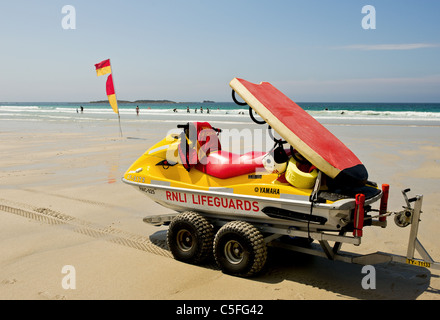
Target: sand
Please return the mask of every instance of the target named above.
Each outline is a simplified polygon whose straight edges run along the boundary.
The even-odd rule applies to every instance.
[[[142,222],[143,216],[170,212],[120,180],[124,172],[146,149],[163,136],[173,124],[133,122],[123,126],[124,137],[119,137],[117,122],[103,123],[51,123],[24,121],[16,123],[3,123],[0,132],[0,254],[0,299],[79,299],[236,300],[296,300],[417,299],[440,300],[440,277],[436,270],[392,263],[376,266],[376,289],[363,290],[361,283],[364,276],[361,266],[277,250],[270,250],[268,263],[262,275],[248,279],[234,277],[221,273],[212,261],[200,266],[187,265],[174,260],[165,245],[166,227],[153,227]],[[440,226],[440,141],[440,126],[341,125],[329,124],[328,128],[353,150],[368,168],[371,180],[392,185],[389,209],[398,211],[404,203],[399,190],[410,186],[415,194],[424,194],[423,211],[418,237],[436,262],[440,259],[439,241],[437,237]],[[390,220],[387,228],[365,228],[361,246],[344,245],[342,250],[363,253],[379,251],[405,255],[410,228],[400,229]],[[64,266],[73,266],[74,270],[63,271]],[[75,274],[75,281],[65,282]]]

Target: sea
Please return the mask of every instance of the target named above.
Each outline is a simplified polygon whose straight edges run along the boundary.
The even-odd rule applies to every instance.
[[[113,120],[118,120],[126,122],[135,121],[151,121],[170,122],[193,121],[207,121],[232,123],[236,122],[243,123],[249,122],[249,109],[245,106],[238,105],[233,102],[199,102],[177,103],[119,103],[119,117],[107,103],[57,102],[0,102],[0,122],[12,121],[73,122],[96,122]],[[440,103],[373,103],[301,102],[297,104],[317,120],[323,123],[336,124],[395,124],[411,126],[440,126]],[[139,106],[139,114],[136,113],[136,106]]]

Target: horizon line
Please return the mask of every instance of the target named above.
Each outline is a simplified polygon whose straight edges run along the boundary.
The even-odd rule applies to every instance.
[[[314,101],[293,101],[298,104],[301,103],[375,103],[373,104],[383,103],[400,104],[398,103],[413,104],[440,104],[440,101],[437,102],[433,101],[428,102],[414,101],[376,101]],[[165,99],[157,100],[159,102],[150,102],[144,103],[134,101],[124,100],[122,99],[117,101],[122,104],[126,103],[127,104],[153,104],[157,103],[162,104],[166,104],[168,103],[159,101],[169,101],[169,104],[188,104],[195,103],[200,104],[211,105],[217,103],[235,103],[232,101],[224,101],[202,102],[192,101],[184,102],[186,101],[179,102]],[[107,104],[109,103],[101,99],[96,101],[0,101],[0,104],[4,103],[9,104],[14,103],[18,104],[31,103],[36,103],[40,104],[45,103],[49,103],[53,104],[58,103],[81,104]]]

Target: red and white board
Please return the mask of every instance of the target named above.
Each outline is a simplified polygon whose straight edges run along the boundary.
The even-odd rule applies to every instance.
[[[235,78],[229,83],[232,88],[252,109],[284,139],[303,156],[320,170],[328,176],[338,182],[350,186],[359,186],[364,185],[368,177],[367,170],[355,154],[336,137],[308,113],[280,91],[266,81],[259,84],[255,84],[239,78]]]

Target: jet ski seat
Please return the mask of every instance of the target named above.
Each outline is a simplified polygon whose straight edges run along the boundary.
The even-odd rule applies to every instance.
[[[259,169],[264,170],[262,159],[268,153],[264,152],[256,152],[254,151],[241,155],[222,150],[211,153],[195,166],[196,169],[214,177],[225,179],[235,177],[241,175],[254,173]]]
[[[207,174],[218,178],[225,179],[237,176],[256,172],[257,168],[264,168],[262,160],[266,152],[251,152],[241,155],[222,150],[220,142],[217,135],[221,130],[213,127],[207,122],[195,122],[177,126],[184,129],[180,137],[180,143],[178,149],[180,159],[185,168],[189,171],[194,168]]]

